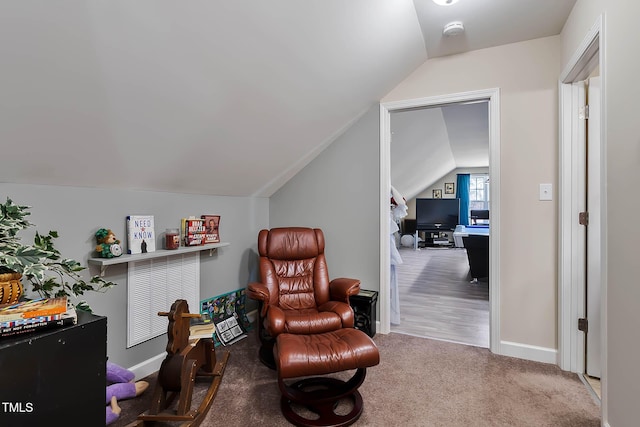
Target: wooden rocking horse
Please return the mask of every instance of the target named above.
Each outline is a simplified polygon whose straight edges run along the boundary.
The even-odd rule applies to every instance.
[[[149,410],[138,416],[136,421],[128,425],[128,427],[138,427],[147,426],[146,422],[182,422],[181,427],[195,427],[199,425],[206,415],[218,390],[229,356],[229,352],[225,352],[221,361],[217,361],[213,338],[189,340],[190,318],[200,317],[200,314],[190,313],[186,300],[179,299],[172,304],[170,312],[159,312],[158,316],[167,316],[169,320],[168,333],[167,355],[160,367]],[[195,409],[191,408],[193,389],[196,376],[211,377],[212,381],[206,394],[199,406]],[[179,397],[174,409],[173,404],[176,397]]]

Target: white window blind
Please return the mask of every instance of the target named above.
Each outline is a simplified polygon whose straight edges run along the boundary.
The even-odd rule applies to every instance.
[[[127,343],[127,349],[148,340],[167,333],[168,317],[158,316],[158,312],[169,312],[172,304],[178,299],[186,299],[191,313],[199,313],[199,299],[200,277],[199,252],[175,255],[128,263],[128,297],[127,322],[128,326]]]

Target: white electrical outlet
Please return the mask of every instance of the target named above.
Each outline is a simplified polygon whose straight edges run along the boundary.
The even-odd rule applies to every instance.
[[[539,200],[543,201],[546,200],[553,200],[552,184],[540,184],[539,187]]]

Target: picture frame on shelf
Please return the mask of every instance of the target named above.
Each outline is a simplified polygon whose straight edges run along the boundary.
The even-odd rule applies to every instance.
[[[433,198],[436,199],[441,199],[442,197],[442,189],[434,189],[433,191],[432,189]]]
[[[455,185],[452,181],[451,183],[445,183],[445,194],[454,194]]]

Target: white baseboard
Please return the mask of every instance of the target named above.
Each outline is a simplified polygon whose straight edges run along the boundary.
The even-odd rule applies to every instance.
[[[159,370],[162,362],[166,356],[166,351],[164,353],[157,355],[138,364],[129,368],[130,371],[134,372],[136,381],[143,378]],[[257,315],[257,310],[253,310],[247,313],[248,320],[253,323],[256,319]]]
[[[257,318],[257,316],[258,310],[256,309],[253,310],[247,313],[247,317],[250,323],[253,323]]]
[[[129,368],[130,371],[134,372],[136,380],[139,380],[159,370],[162,362],[165,358],[168,353],[164,352],[163,353],[146,360],[134,366]]]
[[[555,349],[529,345],[505,341],[501,341],[500,346],[500,354],[507,356],[544,363],[557,365],[557,350]]]

